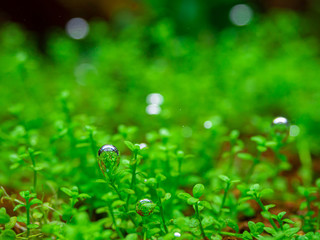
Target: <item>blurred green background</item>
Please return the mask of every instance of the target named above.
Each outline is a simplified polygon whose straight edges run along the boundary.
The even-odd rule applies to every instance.
[[[31,132],[27,139],[31,145],[49,144],[50,137],[61,129],[64,116],[60,99],[68,98],[68,110],[77,123],[74,128],[82,131],[86,125],[92,125],[108,134],[116,133],[119,125],[137,126],[139,130],[135,138],[137,142],[145,140],[145,133],[164,127],[177,131],[187,142],[198,138],[221,120],[230,129],[239,129],[241,133],[249,135],[267,132],[272,118],[285,115],[294,125],[300,126],[291,134],[303,134],[308,140],[314,155],[319,154],[320,112],[320,88],[319,41],[320,5],[318,1],[269,1],[265,0],[255,1],[222,0],[210,1],[183,0],[175,1],[164,0],[78,1],[55,1],[14,2],[1,2],[0,59],[0,99],[2,109],[0,113],[1,131],[0,139],[3,146],[12,146],[12,141],[23,144],[21,137]],[[147,101],[147,95],[159,92],[151,100]]]

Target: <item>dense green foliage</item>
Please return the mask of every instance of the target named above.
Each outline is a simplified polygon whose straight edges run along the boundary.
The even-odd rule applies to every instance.
[[[203,31],[197,38],[178,35],[171,21],[163,20],[147,27],[131,25],[118,32],[100,22],[90,22],[90,33],[86,39],[77,42],[58,32],[49,37],[46,56],[37,52],[31,36],[13,24],[1,28],[0,41],[0,95],[2,110],[0,114],[1,133],[0,172],[1,195],[7,209],[0,208],[0,239],[14,239],[16,234],[12,229],[21,231],[19,238],[76,239],[140,239],[144,238],[181,239],[209,238],[220,239],[224,236],[233,236],[244,239],[319,239],[318,198],[320,183],[315,187],[309,149],[316,155],[319,151],[318,126],[320,95],[318,50],[315,39],[297,30],[304,25],[296,15],[290,13],[270,16],[243,28],[229,28],[215,35]],[[151,93],[161,93],[164,99],[159,115],[146,114],[146,97]],[[284,133],[278,133],[271,126],[272,119],[278,115],[286,116],[297,130],[300,126],[300,135],[293,134],[287,126]],[[272,212],[273,200],[285,202],[302,200],[300,213]],[[98,151],[103,144],[112,144],[118,148],[120,160],[116,159],[109,165],[107,159],[99,160]],[[248,229],[240,232],[238,223],[244,219],[247,223]],[[140,215],[138,201],[149,198]],[[254,222],[249,220],[260,213],[265,220]],[[285,175],[290,172],[295,176],[290,180]],[[147,147],[142,148],[140,143],[146,143]],[[258,207],[252,207],[255,201]]]

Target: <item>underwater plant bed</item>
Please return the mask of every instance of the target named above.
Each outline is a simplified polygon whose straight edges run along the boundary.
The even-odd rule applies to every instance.
[[[1,187],[0,219],[1,239],[177,239],[320,239],[319,195],[320,180],[315,179],[310,154],[306,144],[290,134],[290,124],[286,118],[278,117],[270,124],[269,133],[253,136],[242,136],[238,130],[228,131],[221,125],[217,124],[207,136],[202,136],[200,141],[191,141],[189,146],[184,146],[178,133],[163,129],[145,134],[145,143],[133,144],[133,137],[138,131],[136,127],[119,126],[117,134],[106,136],[91,126],[76,128],[76,121],[70,118],[66,102],[64,111],[67,117],[63,124],[66,128],[60,128],[42,148],[36,149],[29,147],[32,134],[22,136],[23,143],[17,150],[14,146],[16,139],[8,143],[6,151],[10,152],[11,166],[7,177],[15,180]],[[210,151],[213,143],[221,147],[216,151]],[[291,149],[295,147],[299,148],[296,155]]]

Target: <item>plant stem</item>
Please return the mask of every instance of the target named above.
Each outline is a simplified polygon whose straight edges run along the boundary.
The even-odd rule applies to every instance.
[[[120,200],[123,201],[123,199],[118,189],[114,183],[112,182],[110,182],[110,184],[117,194]],[[137,226],[135,221],[134,220],[130,215],[128,212],[128,206],[126,205],[124,205],[124,208],[130,219],[133,223],[136,227]]]
[[[320,225],[320,208],[318,208],[317,222],[316,226],[316,230],[319,231]]]
[[[301,168],[301,173],[303,180],[305,186],[310,186],[313,178],[312,163],[311,155],[310,152],[308,144],[309,143],[305,140],[300,140],[298,143],[298,152],[302,167]]]
[[[264,212],[268,212],[267,211],[260,199],[256,194],[255,197],[255,198],[257,202],[261,208]],[[268,219],[270,223],[277,232],[278,230],[278,228],[272,218],[268,218]]]
[[[134,159],[133,157],[134,163],[132,169],[132,177],[130,186],[130,190],[131,188],[132,190],[135,185],[136,179],[136,175],[137,159],[137,154],[138,153],[134,152]],[[128,208],[130,197],[131,196],[129,193],[127,199],[126,204],[127,208]]]
[[[179,187],[180,183],[181,174],[182,166],[182,159],[178,159],[178,170],[177,185],[177,189]]]
[[[34,168],[36,168],[36,164],[34,156],[32,151],[29,150],[29,155],[33,165],[34,177],[33,191],[36,192],[37,180],[37,170]]]
[[[195,204],[195,208],[196,216],[198,220],[200,225],[200,229],[204,240],[205,238],[206,240],[206,236],[202,225],[200,215],[199,213],[198,202]]]
[[[27,222],[27,227],[26,225],[27,229],[27,237],[28,239],[30,234],[30,230],[28,226],[29,224],[30,226],[30,211],[29,198],[24,199],[26,200],[26,206]]]
[[[234,172],[233,165],[234,167],[234,155],[233,148],[235,144],[234,144],[232,140],[230,143],[230,152],[229,165],[228,167],[229,171]]]
[[[145,219],[143,216],[142,220],[143,228],[143,232],[144,236],[143,234],[143,240],[146,240],[147,238],[147,228],[145,227],[146,223],[145,224]]]
[[[248,183],[253,173],[256,166],[260,161],[261,153],[259,150],[258,153],[256,160],[255,158],[250,168],[247,173],[246,177],[245,178],[245,183]]]
[[[227,194],[229,190],[230,186],[230,182],[227,182],[227,185],[225,189],[222,201],[220,208],[219,213],[218,215],[220,216],[226,200]]]
[[[278,220],[280,228],[283,232],[284,229],[283,228],[283,223],[281,219],[279,220]]]
[[[219,233],[219,234],[229,236],[238,237],[236,238],[241,238],[242,236],[242,234],[227,232],[222,232],[224,231],[220,232]]]
[[[162,220],[166,235],[168,232],[168,231],[165,221],[163,209],[161,198],[158,196],[159,205],[160,211],[160,213]]]
[[[93,138],[93,133],[90,129],[89,133],[89,137],[91,148],[92,153],[95,159],[97,160],[96,146],[95,142]]]
[[[281,147],[277,146],[274,151],[275,153],[275,177],[277,177],[281,170],[280,167],[281,161],[279,155],[280,157],[280,148]]]
[[[115,228],[118,233],[119,237],[122,239],[124,239],[124,237],[122,233],[117,225],[115,217],[111,206],[109,204],[109,208],[110,214],[112,218]]]

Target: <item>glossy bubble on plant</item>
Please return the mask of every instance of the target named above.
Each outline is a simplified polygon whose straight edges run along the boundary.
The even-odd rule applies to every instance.
[[[148,216],[153,213],[153,212],[155,205],[150,199],[141,199],[143,200],[139,200],[136,206],[136,211],[139,215],[144,217],[147,216]]]
[[[117,154],[118,156],[119,154],[119,152],[117,148],[113,145],[105,144],[107,145],[103,145],[99,150],[98,153],[99,157],[102,153],[107,152],[113,152]]]

